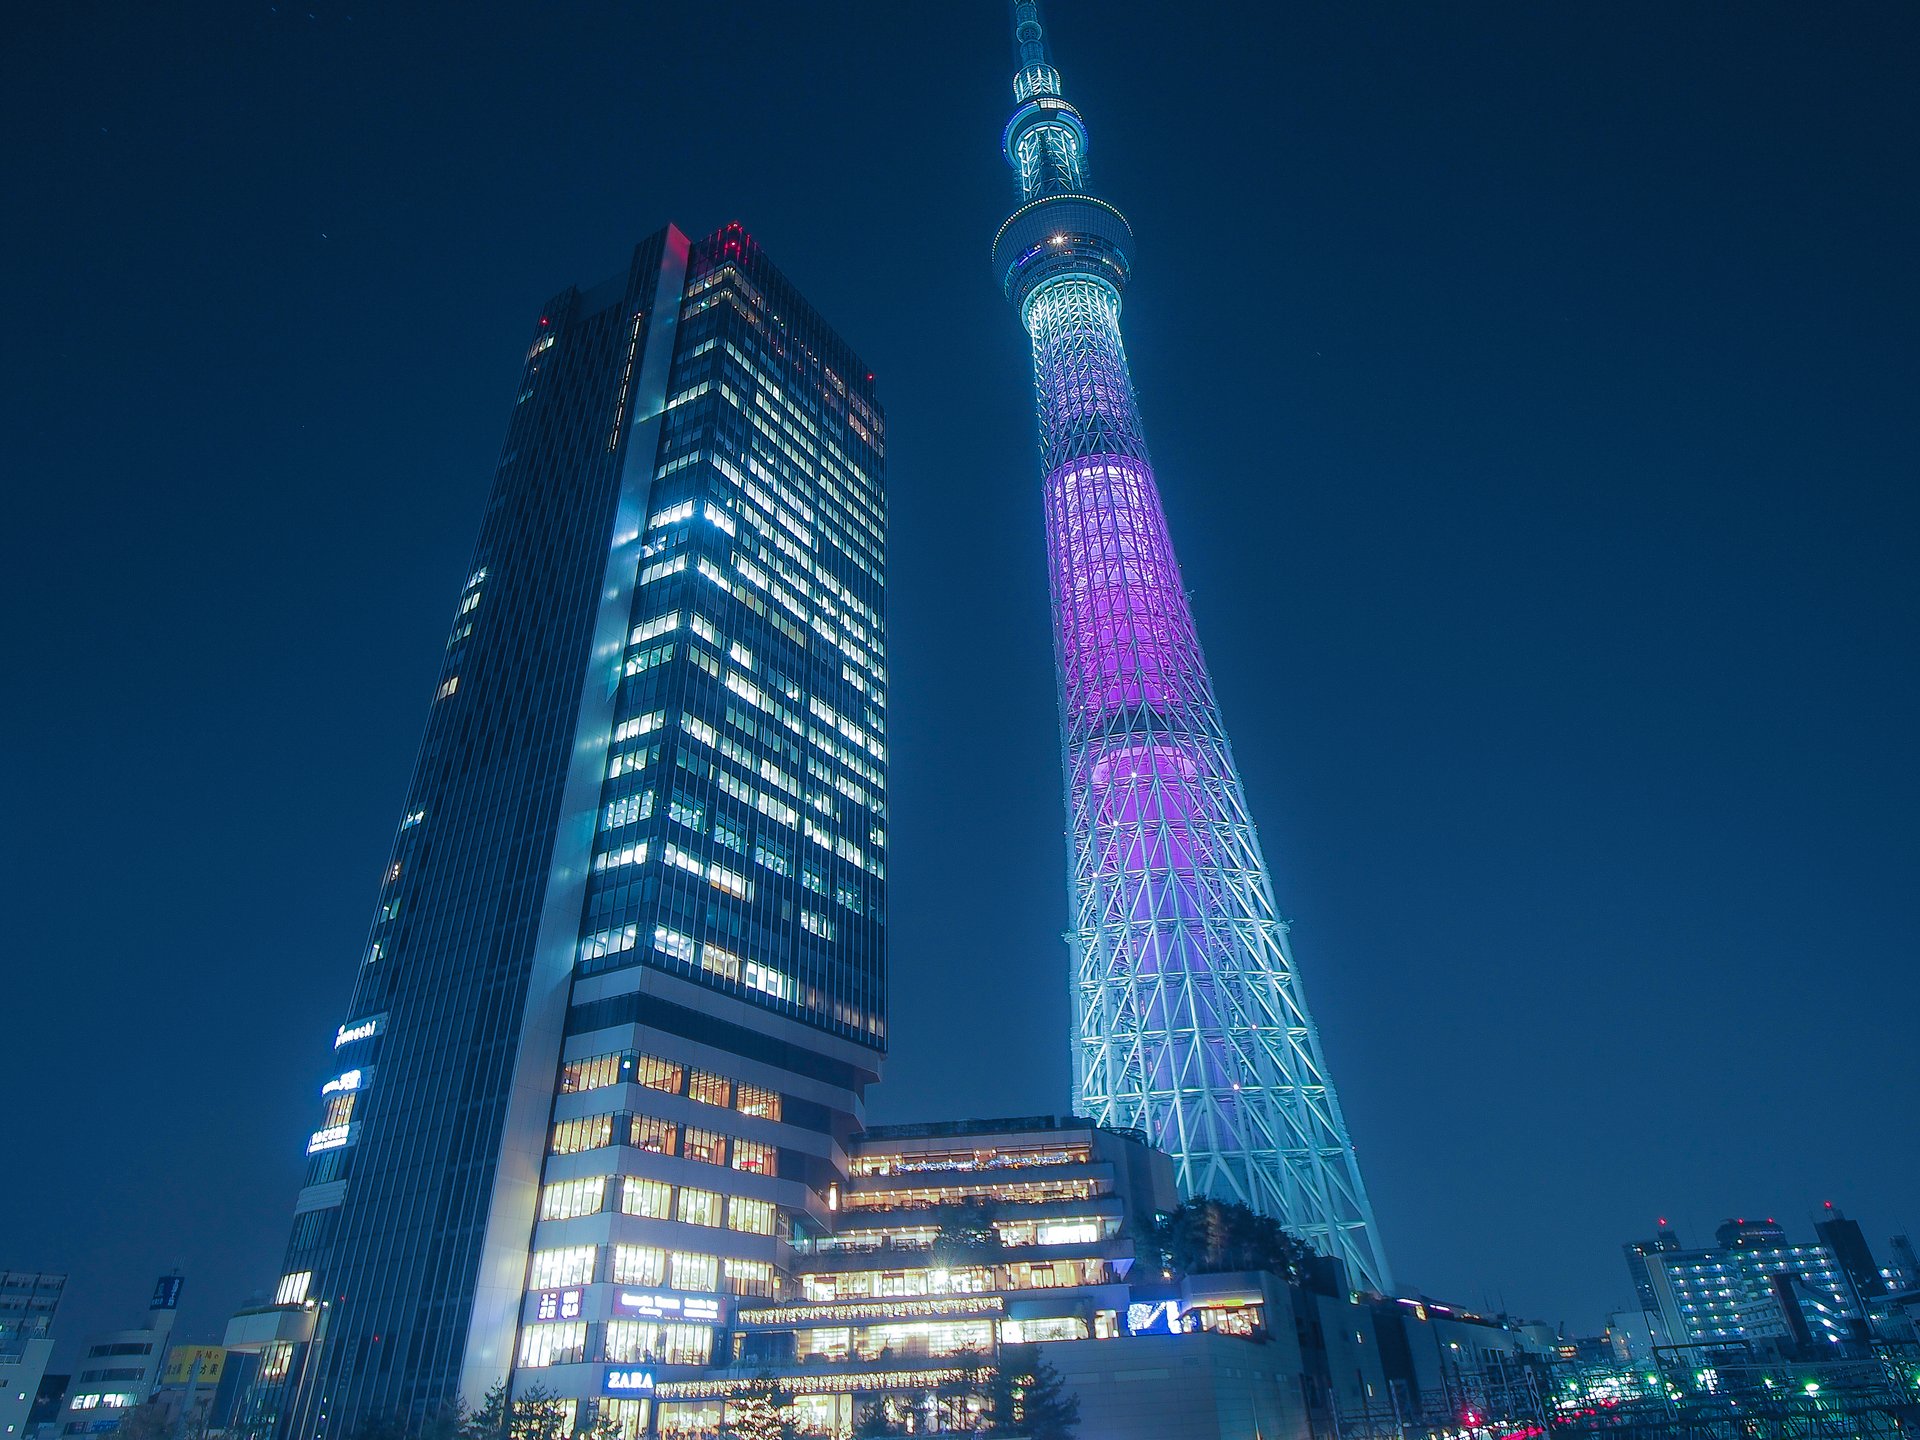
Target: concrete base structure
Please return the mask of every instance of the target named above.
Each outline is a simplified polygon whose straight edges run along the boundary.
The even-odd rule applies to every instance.
[[[1273,1440],[1310,1434],[1309,1414],[1286,1346],[1252,1344],[1238,1337],[1212,1334],[1125,1337],[1112,1341],[1064,1342],[1047,1347],[1044,1354],[1080,1399],[1080,1434],[1089,1437],[1154,1437],[1158,1440]]]

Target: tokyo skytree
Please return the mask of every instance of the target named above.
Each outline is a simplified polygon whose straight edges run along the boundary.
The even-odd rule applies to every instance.
[[[1013,3],[1016,108],[1001,139],[1021,200],[994,239],[994,272],[1030,334],[1037,398],[1071,855],[1072,1067],[1078,1112],[1107,1125],[1139,1128],[1174,1157],[1183,1193],[1239,1201],[1273,1217],[1321,1251],[1344,1260],[1356,1286],[1386,1291],[1392,1282],[1366,1191],[1292,957],[1173,552],[1122,343],[1119,315],[1135,252],[1125,216],[1089,191],[1086,128],[1050,62],[1037,3]]]

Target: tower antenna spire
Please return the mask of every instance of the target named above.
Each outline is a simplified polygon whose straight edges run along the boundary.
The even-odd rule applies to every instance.
[[[1049,60],[1038,0],[1012,0],[1013,24],[1016,64],[1022,70],[1031,66],[1048,64]]]

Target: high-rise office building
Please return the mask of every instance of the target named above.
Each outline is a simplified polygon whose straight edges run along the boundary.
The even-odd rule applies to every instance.
[[[871,374],[736,224],[696,243],[670,227],[640,244],[622,274],[553,296],[531,327],[501,452],[346,1017],[337,1030],[276,1303],[237,1320],[228,1340],[262,1356],[244,1427],[308,1437],[340,1435],[369,1416],[414,1419],[506,1380],[558,1391],[579,1424],[596,1416],[644,1430],[654,1378],[707,1362],[734,1297],[783,1298],[792,1243],[821,1225],[885,1048],[886,802],[883,425]]]
[[[1175,1157],[1183,1190],[1242,1201],[1280,1218],[1303,1238],[1348,1262],[1357,1283],[1385,1290],[1391,1281],[1363,1180],[1300,984],[1174,556],[1122,343],[1119,318],[1135,247],[1124,216],[1088,189],[1086,128],[1050,62],[1037,4],[1015,0],[1016,109],[1002,136],[1003,154],[1016,173],[1020,201],[993,243],[994,270],[1030,335],[1037,390],[1071,852],[1074,1084],[1079,1111],[1101,1123],[1140,1128]]]

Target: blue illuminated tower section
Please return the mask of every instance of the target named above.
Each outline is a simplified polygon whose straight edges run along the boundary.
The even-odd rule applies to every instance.
[[[1042,454],[1071,853],[1075,1093],[1081,1112],[1105,1124],[1140,1128],[1175,1157],[1184,1192],[1245,1201],[1348,1265],[1357,1284],[1386,1290],[1391,1279],[1356,1159],[1301,988],[1171,546],[1123,348],[1118,315],[1133,261],[1133,233],[1118,209],[1087,192],[1087,130],[1049,60],[1036,3],[1014,3],[1017,107],[1003,135],[1003,152],[1017,174],[1021,202],[994,240],[994,271],[1031,335]]]

